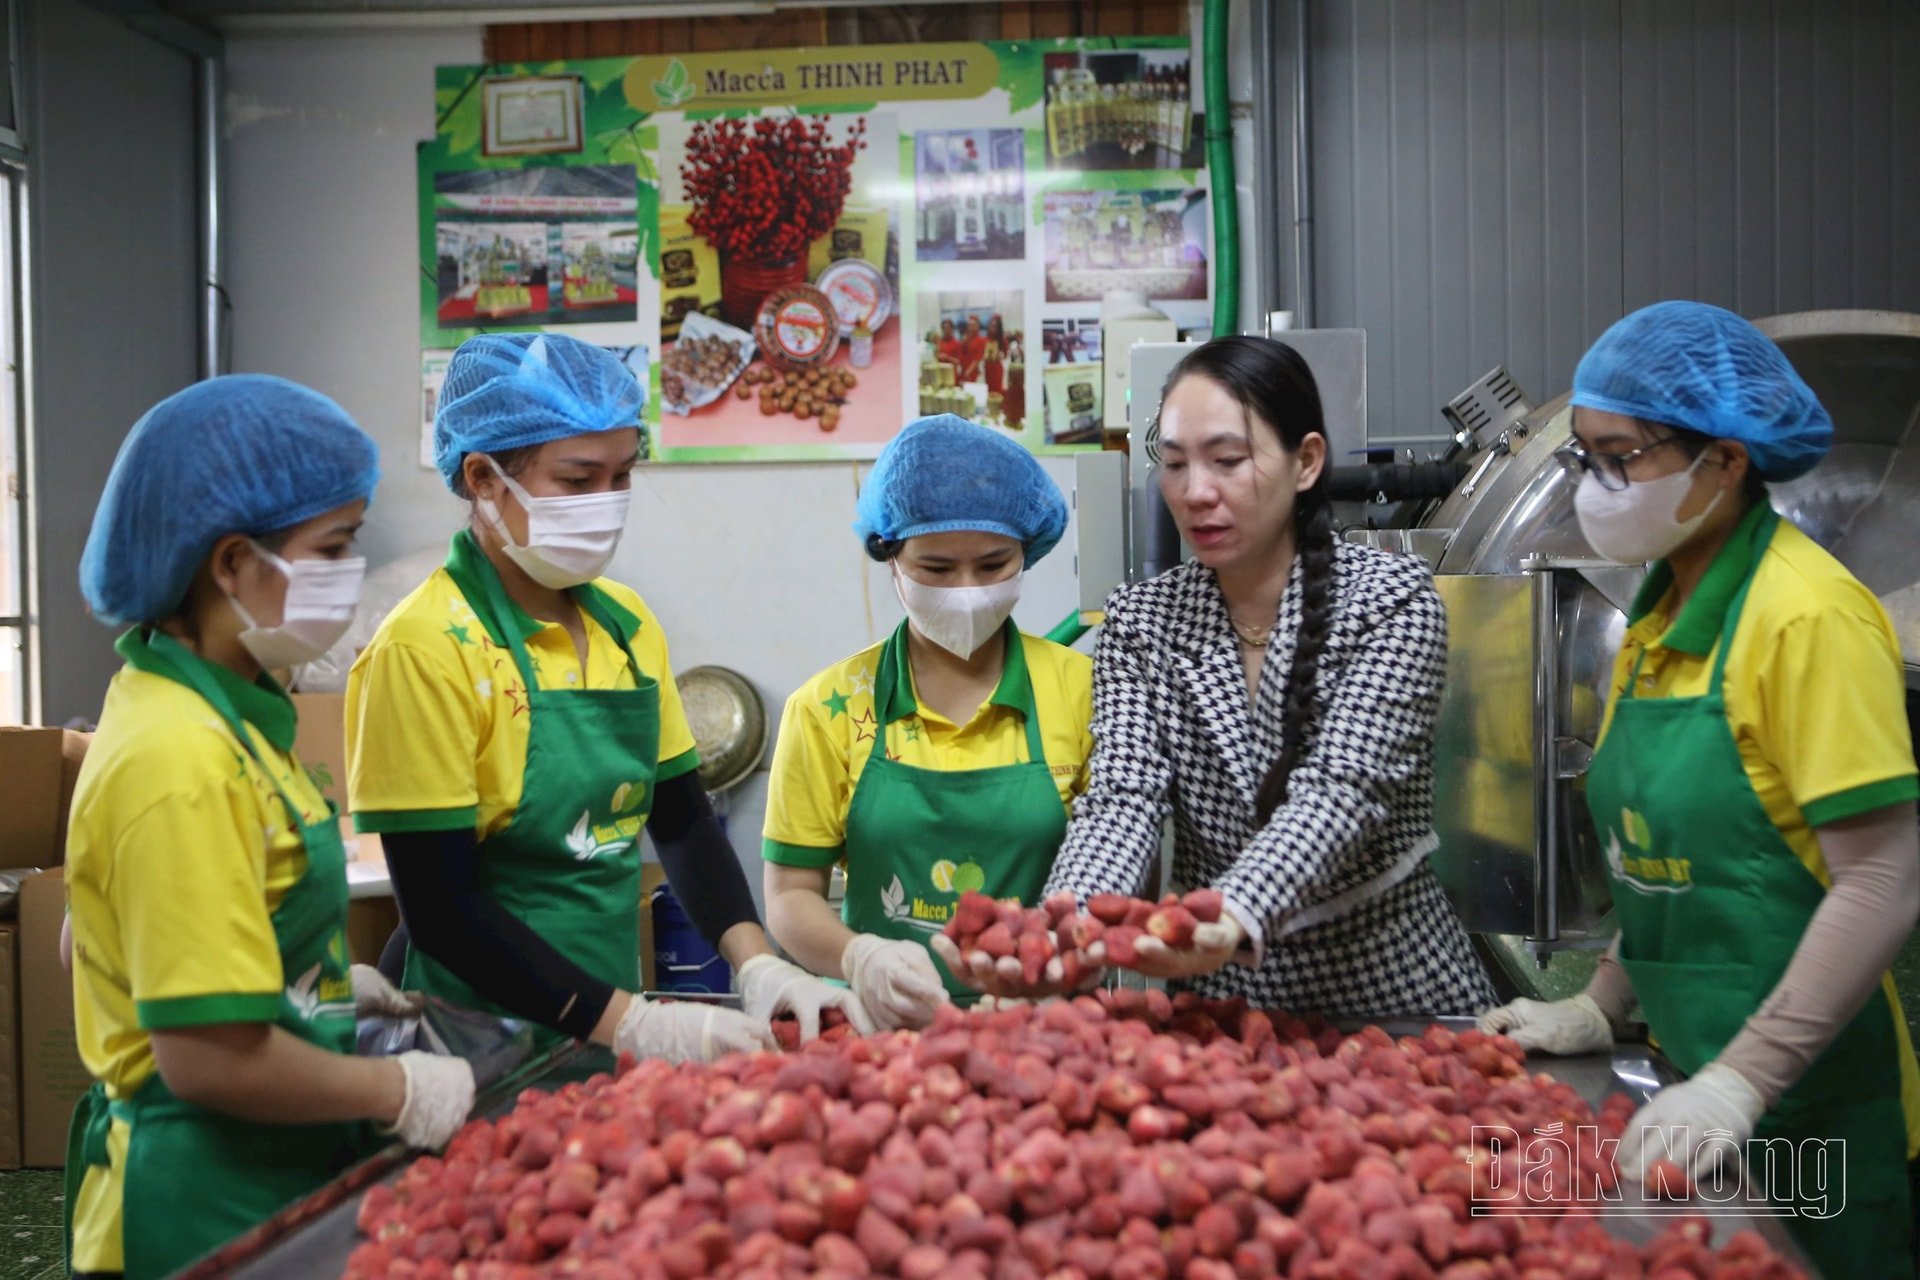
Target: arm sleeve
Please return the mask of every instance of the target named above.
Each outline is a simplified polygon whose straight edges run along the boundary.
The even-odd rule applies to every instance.
[[[1816,828],[1920,797],[1911,738],[1904,710],[1905,690],[1901,656],[1883,618],[1845,607],[1831,607],[1794,619],[1767,650],[1758,682],[1761,702],[1753,730],[1769,760],[1776,764],[1809,826]]]
[[[155,804],[126,826],[116,843],[108,896],[122,929],[129,983],[140,1026],[146,1030],[273,1020],[280,1014],[285,980],[266,896],[266,851],[255,792],[247,778],[229,769],[225,778],[216,777]]]
[[[845,737],[836,738],[812,701],[810,688],[804,687],[789,698],[780,721],[770,773],[763,831],[762,859],[776,864],[819,868],[830,867],[844,856],[845,824],[853,787]]]
[[[1150,649],[1147,640],[1130,629],[1120,592],[1107,602],[1107,618],[1097,639],[1093,676],[1092,752],[1086,788],[1076,800],[1068,830],[1046,886],[1046,894],[1070,890],[1082,901],[1096,892],[1136,893],[1159,854],[1162,825],[1171,810],[1172,771],[1152,694]]]
[[[480,854],[473,830],[395,832],[383,840],[395,892],[412,942],[480,994],[511,1013],[584,1040],[589,1037],[613,995],[614,987],[588,975],[525,923],[489,896],[479,884]]]
[[[359,830],[386,834],[411,830],[440,831],[476,827],[479,801],[477,766],[482,732],[480,698],[446,662],[406,642],[389,641],[365,651],[350,673],[346,717],[350,806]]]
[[[1772,1107],[1869,1001],[1920,914],[1920,833],[1912,803],[1905,803],[1818,833],[1833,884],[1807,926],[1780,981],[1717,1059],[1740,1072]]]
[[[745,873],[695,771],[658,783],[647,827],[672,890],[703,937],[715,948],[726,931],[741,923],[760,923]]]
[[[1595,971],[1584,991],[1595,1003],[1612,1026],[1619,1027],[1625,1023],[1637,1000],[1630,978],[1618,958],[1622,940],[1617,936],[1600,958]]]
[[[1287,798],[1214,887],[1260,926],[1252,934],[1257,948],[1296,912],[1359,886],[1367,873],[1358,860],[1387,819],[1398,794],[1430,770],[1433,731],[1446,675],[1446,621],[1444,607],[1430,580],[1423,580],[1417,588],[1368,612],[1368,624],[1336,671],[1322,670],[1317,716],[1308,745],[1290,777]]]

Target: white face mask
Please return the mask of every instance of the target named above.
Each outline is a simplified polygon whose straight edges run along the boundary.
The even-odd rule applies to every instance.
[[[631,489],[574,496],[535,497],[488,458],[488,463],[519,502],[527,516],[527,544],[515,545],[497,504],[483,497],[476,503],[484,520],[500,535],[504,553],[538,584],[559,591],[587,583],[602,575],[614,555],[627,522],[631,499]]]
[[[1692,489],[1693,477],[1704,455],[1683,471],[1649,481],[1632,482],[1622,491],[1607,490],[1592,471],[1583,477],[1575,493],[1575,508],[1581,531],[1594,551],[1607,560],[1622,564],[1639,564],[1663,558],[1682,545],[1714,510],[1726,490],[1720,488],[1701,511],[1683,522],[1676,514]]]
[[[1021,595],[1023,570],[1005,581],[983,586],[957,587],[935,587],[916,581],[896,564],[894,574],[897,592],[913,624],[929,640],[963,658],[969,658],[1005,624]]]
[[[250,540],[253,551],[288,579],[281,622],[274,626],[259,626],[232,594],[226,598],[246,627],[237,638],[264,670],[277,671],[313,661],[327,654],[351,626],[368,564],[363,557],[334,560],[318,559],[285,560]]]

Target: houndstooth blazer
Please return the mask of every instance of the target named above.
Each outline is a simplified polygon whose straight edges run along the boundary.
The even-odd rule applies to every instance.
[[[1285,689],[1302,610],[1302,568],[1297,558],[1252,703],[1222,592],[1212,571],[1193,561],[1112,594],[1098,641],[1094,674],[1093,760],[1047,891],[1135,892],[1158,854],[1163,819],[1174,818],[1174,880],[1180,886],[1212,885],[1263,928],[1257,966],[1232,965],[1192,984],[1204,996],[1244,995],[1258,1007],[1374,1018],[1470,1012],[1491,1005],[1495,995],[1425,858],[1433,848],[1432,734],[1446,669],[1446,613],[1424,564],[1413,558],[1339,542],[1335,549],[1331,626],[1319,667],[1313,721],[1282,806],[1256,829],[1255,795],[1281,744]]]

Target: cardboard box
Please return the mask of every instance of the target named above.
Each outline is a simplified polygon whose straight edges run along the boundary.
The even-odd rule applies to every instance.
[[[348,807],[348,792],[344,725],[345,695],[341,693],[303,693],[292,695],[298,719],[294,749],[295,756],[307,769],[322,793],[345,814]]]
[[[350,959],[353,963],[373,965],[377,964],[386,945],[399,923],[399,915],[395,899],[391,895],[356,898],[350,901],[347,917],[346,932]]]
[[[77,1053],[72,982],[59,960],[59,938],[65,914],[64,873],[58,867],[24,881],[19,894],[20,1083],[21,1149],[27,1167],[56,1168],[64,1166],[69,1122],[74,1106],[92,1082]]]
[[[0,727],[0,867],[58,866],[64,861],[67,815],[80,762],[90,735],[59,729],[9,726]]]
[[[18,929],[15,922],[0,923],[0,1169],[17,1169],[21,1162],[19,980],[18,957]]]
[[[639,952],[641,964],[643,991],[657,990],[657,983],[651,903],[654,890],[666,882],[664,870],[658,862],[648,861],[642,863],[639,903]]]

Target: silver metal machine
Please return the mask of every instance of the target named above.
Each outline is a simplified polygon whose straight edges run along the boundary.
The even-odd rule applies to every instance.
[[[1448,407],[1466,474],[1444,499],[1419,512],[1406,529],[1349,530],[1347,537],[1424,555],[1433,566],[1451,620],[1449,679],[1436,736],[1436,870],[1470,931],[1523,936],[1537,953],[1603,943],[1612,933],[1605,861],[1586,809],[1583,784],[1628,606],[1643,572],[1599,562],[1581,536],[1572,508],[1573,483],[1550,457],[1568,439],[1572,415],[1566,396],[1533,410],[1490,376]],[[1756,322],[1783,349],[1835,419],[1837,442],[1830,456],[1806,478],[1773,488],[1773,503],[1879,595],[1899,631],[1907,666],[1910,710],[1920,676],[1920,451],[1920,316],[1893,312],[1835,311],[1776,316]]]

